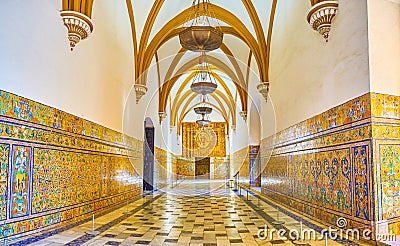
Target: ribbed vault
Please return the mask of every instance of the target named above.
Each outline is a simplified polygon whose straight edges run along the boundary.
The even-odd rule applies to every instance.
[[[193,105],[192,95],[186,91],[193,76],[193,71],[198,62],[196,57],[190,56],[186,50],[179,47],[178,35],[182,30],[182,25],[188,20],[188,16],[191,9],[191,0],[184,5],[176,5],[170,0],[125,0],[131,28],[132,38],[132,49],[134,60],[134,69],[135,73],[132,78],[135,84],[135,89],[139,88],[141,93],[137,94],[137,102],[146,91],[147,82],[147,72],[154,62],[165,58],[166,51],[176,51],[163,80],[158,70],[159,83],[161,87],[159,91],[159,105],[158,109],[160,113],[166,113],[168,103],[170,102],[171,125],[177,126],[182,118]],[[208,61],[212,66],[214,76],[223,89],[211,95],[223,103],[219,104],[217,100],[213,106],[232,124],[236,124],[236,102],[233,95],[238,95],[242,111],[246,116],[248,101],[248,79],[249,69],[243,70],[237,61],[241,59],[241,63],[251,67],[253,60],[261,83],[269,82],[269,63],[272,32],[277,0],[271,0],[269,10],[269,23],[262,23],[259,16],[268,13],[264,10],[257,9],[251,0],[229,1],[212,0],[211,7],[220,25],[221,30],[224,34],[240,41],[241,42],[230,42],[228,38],[218,50],[228,59],[221,59],[210,55]],[[72,10],[83,14],[91,18],[94,0],[62,0],[63,10]],[[187,104],[182,111],[177,110],[175,104],[185,99]],[[229,80],[221,79],[218,73],[224,74]],[[178,93],[170,95],[176,85]],[[183,75],[191,74],[185,79],[181,79]],[[310,0],[312,5],[320,1]],[[267,31],[262,27],[269,26]],[[200,15],[206,14],[200,11]],[[233,86],[227,86],[230,82]],[[179,63],[184,65],[178,67]],[[236,8],[231,8],[233,4]]]

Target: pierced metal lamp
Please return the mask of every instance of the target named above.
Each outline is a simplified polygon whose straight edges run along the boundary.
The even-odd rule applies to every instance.
[[[194,110],[196,114],[203,115],[210,114],[212,113],[212,109],[211,107],[203,106],[198,106],[200,107],[195,107]]]
[[[211,121],[207,119],[204,118],[204,114],[201,119],[197,120],[196,121],[197,124],[203,127],[205,126],[209,126],[207,125],[211,124]]]
[[[200,119],[196,121],[197,124],[203,127],[208,125],[212,122],[209,120],[209,116],[212,112],[212,108],[207,106],[206,103],[206,96],[204,95],[202,95],[201,102],[200,106],[194,108],[195,113],[202,117]]]
[[[204,51],[202,53],[199,59],[198,70],[197,74],[196,74],[190,87],[192,91],[196,93],[204,96],[212,93],[216,90],[218,85],[217,84],[214,78],[211,74],[210,68],[208,63],[207,62],[207,58]]]
[[[188,15],[186,23],[189,25],[186,28],[184,25],[184,30],[179,33],[179,37],[181,46],[186,49],[195,52],[200,52],[211,51],[219,48],[223,41],[223,32],[213,25],[213,19],[216,19],[214,14],[212,10],[212,6],[209,0],[194,0],[192,6],[192,12]]]

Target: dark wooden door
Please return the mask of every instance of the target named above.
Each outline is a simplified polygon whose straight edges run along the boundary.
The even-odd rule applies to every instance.
[[[143,190],[146,191],[151,191],[153,190],[154,174],[154,128],[146,127],[145,130],[144,152],[144,159],[143,180]]]
[[[195,174],[196,178],[200,178],[209,179],[210,177],[210,157],[196,157],[195,162]]]

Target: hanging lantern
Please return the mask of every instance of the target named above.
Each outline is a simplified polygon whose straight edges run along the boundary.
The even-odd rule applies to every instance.
[[[205,95],[213,93],[216,90],[217,86],[218,85],[211,82],[195,82],[197,83],[193,83],[190,88],[191,88],[192,91],[198,94]]]
[[[201,106],[199,107],[195,107],[194,110],[196,114],[202,115],[211,114],[212,112],[212,108],[210,107],[205,106]]]
[[[211,124],[211,121],[207,119],[204,118],[204,115],[201,119],[197,120],[196,121],[197,124],[203,127],[205,126],[209,126],[207,125]]]
[[[206,95],[202,95],[200,96],[200,100],[201,100],[199,104],[200,106],[194,108],[195,113],[199,115],[201,117],[195,122],[199,125],[203,127],[208,125],[211,123],[209,115],[212,113],[212,108],[207,106],[207,105],[206,101],[207,97]]]
[[[215,19],[215,15],[212,11],[212,7],[209,0],[194,0],[193,2],[191,14],[187,18],[187,27],[184,26],[184,30],[179,33],[179,37],[181,46],[186,49],[194,52],[198,52],[211,51],[219,48],[223,41],[223,32],[210,23]]]
[[[198,94],[205,96],[205,95],[213,93],[217,88],[217,83],[216,83],[214,78],[210,73],[210,69],[206,58],[205,52],[202,52],[202,54],[199,59],[198,70],[197,74],[196,74],[190,87],[192,91]]]
[[[200,98],[200,103],[197,105],[201,105],[199,106],[194,108],[195,113],[199,115],[208,115],[212,113],[212,108],[207,106],[206,100],[207,98],[207,96],[203,95]]]

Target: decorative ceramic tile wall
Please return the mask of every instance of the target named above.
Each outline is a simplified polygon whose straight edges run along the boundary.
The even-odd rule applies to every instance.
[[[142,142],[96,124],[58,110],[0,90],[0,238],[12,236],[48,227],[54,227],[80,220],[91,215],[119,204],[140,194],[142,189],[142,182],[140,177],[142,162]]]
[[[229,179],[230,175],[230,167],[229,158],[211,158],[210,163],[211,161],[211,165],[210,169],[212,174],[212,178],[216,180],[220,180]]]
[[[168,174],[167,165],[169,152],[165,150],[157,147],[155,147],[155,154],[154,152],[155,158],[155,176],[154,180],[158,183],[155,185],[159,188],[164,188],[167,184],[167,178]]]
[[[372,149],[372,135],[370,94],[366,94],[289,128],[284,130],[269,138],[262,141],[260,153],[264,168],[262,175],[262,192],[277,201],[310,217],[330,225],[335,225],[338,217],[344,217],[348,220],[350,228],[372,228],[372,222],[374,218],[374,211]],[[272,153],[270,156],[264,153]]]
[[[263,140],[261,147],[262,159],[266,165],[262,175],[263,193],[284,204],[322,222],[334,225],[339,215],[349,220],[349,226],[353,228],[371,228],[376,221],[379,225],[378,230],[383,230],[379,233],[388,233],[400,235],[400,97],[396,96],[373,93],[369,93],[323,113],[280,132],[273,136]],[[272,153],[271,157],[264,153]]]
[[[249,163],[249,155],[248,146],[245,147],[235,152],[231,155],[232,162],[234,167],[238,168],[240,169],[236,171],[239,173],[239,182],[248,185],[249,181],[250,172]],[[236,175],[236,172],[235,174],[232,175]]]
[[[31,147],[13,145],[12,156],[11,164],[12,162],[11,177],[11,185],[10,206],[11,218],[14,218],[27,215],[29,207],[29,195],[30,189],[29,185],[31,182],[30,168],[31,158]]]
[[[233,161],[235,167],[239,167],[239,182],[244,185],[249,186],[247,185],[254,186],[260,186],[260,168],[258,155],[259,153],[260,146],[250,145],[239,150],[233,153],[232,157]]]
[[[261,174],[260,159],[258,158],[259,152],[259,145],[251,145],[253,146],[249,146],[249,178],[250,186],[255,187],[260,187],[261,185]]]
[[[374,151],[375,176],[376,204],[375,202],[376,212],[376,220],[385,222],[380,225],[390,233],[400,235],[400,156],[400,96],[395,96],[375,93],[371,95],[372,112],[373,118],[372,122],[373,126],[372,131]]]
[[[8,167],[9,153],[10,149],[8,144],[0,144],[0,220],[4,220],[6,219],[6,215],[7,209],[6,211],[7,205],[7,185],[8,171]]]
[[[195,176],[195,162],[194,158],[185,158],[179,157],[177,161],[177,174],[181,176]]]

